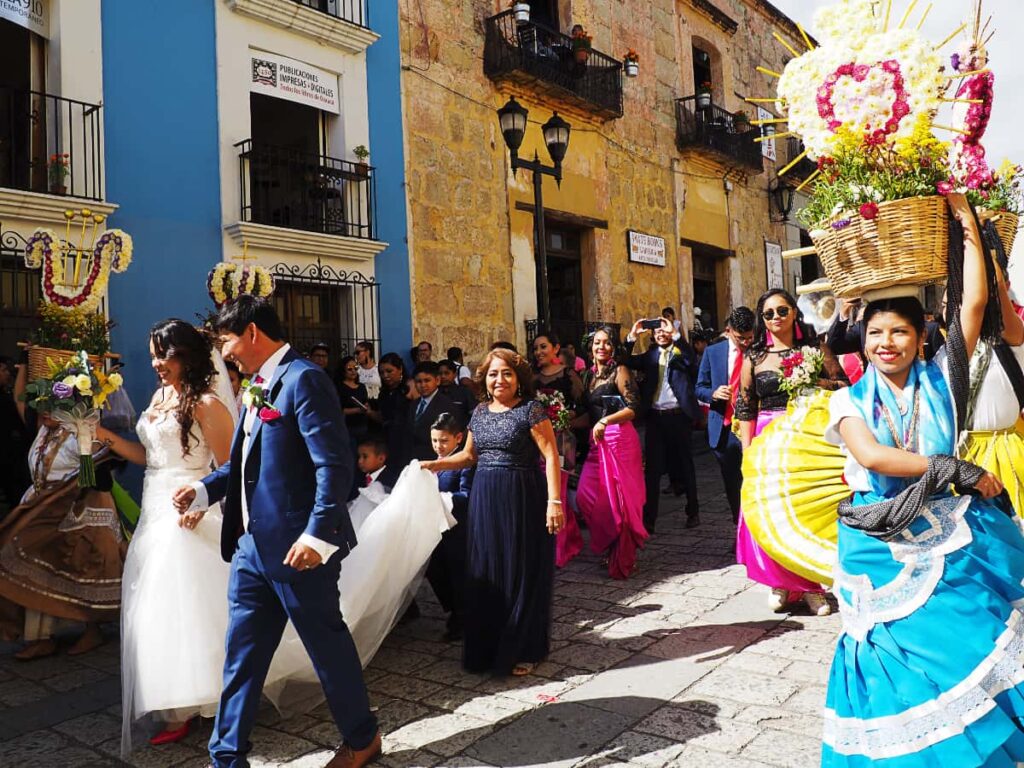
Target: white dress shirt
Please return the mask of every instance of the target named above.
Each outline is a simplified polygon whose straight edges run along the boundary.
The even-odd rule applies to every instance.
[[[666,410],[679,408],[680,405],[669,383],[669,365],[672,359],[675,355],[675,348],[669,345],[668,349],[669,353],[664,365],[664,376],[660,390],[657,394],[653,406],[654,410]],[[662,348],[658,347],[659,361],[659,373],[661,368],[661,358],[666,348]]]
[[[244,411],[243,424],[242,465],[240,469],[243,479],[245,476],[245,467],[250,447],[250,436],[258,416],[258,408],[250,407]],[[267,388],[278,366],[290,349],[290,345],[286,343],[263,363],[257,374],[262,380],[261,386]],[[303,532],[296,541],[316,551],[322,562],[326,562],[338,549],[338,547]],[[204,483],[197,481],[190,486],[195,490],[196,496],[188,511],[206,509],[209,505],[209,498]],[[243,481],[241,499],[241,505],[243,528],[248,531],[249,519],[248,500]]]

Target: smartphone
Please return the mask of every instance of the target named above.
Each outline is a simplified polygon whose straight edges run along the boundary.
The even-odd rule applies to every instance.
[[[642,320],[641,324],[641,328],[645,330],[654,330],[660,328],[662,324],[662,318],[656,318],[654,319],[646,319]]]

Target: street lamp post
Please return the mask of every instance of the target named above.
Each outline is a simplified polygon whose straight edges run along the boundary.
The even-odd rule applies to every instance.
[[[535,256],[537,279],[539,326],[544,328],[551,320],[549,300],[545,234],[542,193],[542,180],[544,175],[553,176],[560,187],[562,175],[562,164],[568,145],[571,126],[555,112],[542,127],[544,141],[553,162],[552,166],[542,165],[536,152],[533,161],[519,158],[518,151],[524,138],[529,111],[516,101],[512,96],[509,100],[498,112],[499,123],[505,142],[509,150],[513,175],[520,168],[533,172],[534,203]]]

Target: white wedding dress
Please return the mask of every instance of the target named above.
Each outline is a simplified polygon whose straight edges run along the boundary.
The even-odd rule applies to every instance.
[[[220,698],[228,616],[227,594],[230,566],[220,556],[221,513],[213,505],[193,531],[178,526],[179,516],[171,501],[174,490],[204,477],[212,466],[213,454],[196,425],[189,457],[182,456],[179,425],[173,413],[149,408],[140,418],[136,431],[148,454],[139,524],[132,539],[124,567],[121,628],[123,709],[122,752],[126,756],[145,733],[156,730],[154,721],[182,721],[195,715],[214,716]],[[392,494],[369,513],[364,506],[357,534],[359,543],[343,561],[340,582],[342,612],[365,667],[415,592],[429,557],[444,531],[454,524],[449,504],[438,491],[437,478],[414,463],[404,471]],[[295,631],[289,623],[276,654],[264,690],[279,707],[288,683],[318,683],[318,678]],[[318,684],[311,693],[308,685],[289,699],[307,707],[321,697]],[[363,493],[360,505],[369,501]]]

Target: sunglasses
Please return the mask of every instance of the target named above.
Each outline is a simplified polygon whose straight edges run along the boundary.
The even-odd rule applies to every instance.
[[[768,309],[762,312],[762,317],[765,321],[769,321],[773,320],[776,314],[777,314],[780,319],[784,319],[790,314],[791,308],[786,306],[782,306],[777,309]]]

